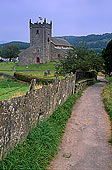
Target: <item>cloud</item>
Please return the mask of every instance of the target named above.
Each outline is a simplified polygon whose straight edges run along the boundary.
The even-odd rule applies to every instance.
[[[34,23],[38,20],[38,14],[40,14],[43,18],[46,17],[48,21],[53,20],[53,34],[56,35],[82,35],[91,33],[96,33],[111,32],[112,26],[111,20],[112,16],[111,8],[112,4],[111,0],[55,0],[57,1],[49,0],[1,0],[0,4],[1,4],[0,16],[1,26],[0,30],[1,28],[0,36],[2,40],[6,40],[10,41],[13,39],[18,40],[28,41],[29,39],[29,26],[28,24],[30,17]]]

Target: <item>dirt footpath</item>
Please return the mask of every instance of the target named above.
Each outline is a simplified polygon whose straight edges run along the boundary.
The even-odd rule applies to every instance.
[[[72,115],[67,124],[66,130],[63,139],[59,152],[56,157],[51,163],[50,168],[49,166],[48,170],[103,170],[112,170],[111,166],[112,160],[112,152],[111,147],[108,142],[108,141],[110,134],[110,122],[106,113],[104,109],[104,106],[101,97],[101,93],[103,88],[105,84],[105,82],[101,82],[89,87],[83,92],[83,96],[78,100],[74,108],[73,107],[73,111]]]

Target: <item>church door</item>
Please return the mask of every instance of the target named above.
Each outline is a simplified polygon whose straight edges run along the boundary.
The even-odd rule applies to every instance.
[[[40,58],[38,56],[36,59],[37,64],[38,63],[40,63]]]

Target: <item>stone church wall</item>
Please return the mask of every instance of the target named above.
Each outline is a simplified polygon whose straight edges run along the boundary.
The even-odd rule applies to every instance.
[[[19,54],[19,61],[18,65],[26,65],[33,64],[37,64],[37,57],[39,57],[41,63],[42,58],[40,58],[40,51],[38,47],[30,47],[28,48]]]
[[[64,56],[67,54],[67,50],[63,49],[54,48],[56,47],[51,43],[51,61],[54,61],[59,62],[59,57]]]

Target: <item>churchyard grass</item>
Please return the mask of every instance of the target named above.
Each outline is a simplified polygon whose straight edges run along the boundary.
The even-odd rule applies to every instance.
[[[11,62],[1,62],[0,65],[0,72],[11,75],[14,75],[14,71],[13,71],[16,64],[17,63]]]
[[[109,80],[108,81],[107,85],[104,87],[103,92],[102,94],[105,107],[106,110],[110,117],[111,123],[112,126],[112,77],[109,77],[105,79]],[[112,145],[112,135],[111,136],[109,143],[110,141]],[[110,129],[112,130],[112,128]],[[111,131],[111,135],[112,133]]]
[[[24,95],[29,89],[29,84],[27,84],[20,82],[10,79],[6,78],[7,77],[0,76],[0,101],[14,97],[19,97],[17,96]],[[20,88],[22,86],[24,87]],[[8,92],[11,91],[13,92]],[[26,85],[24,86],[22,85]],[[18,90],[15,90],[16,89]],[[7,94],[4,94],[5,93]]]
[[[14,75],[14,71],[0,71],[1,72],[5,74],[8,74],[13,76]]]
[[[2,69],[3,72],[3,70],[8,71],[13,71],[16,64],[17,63],[11,62],[1,62],[0,65],[0,73]]]
[[[34,64],[28,65],[28,67],[27,69],[25,64],[25,66],[17,66],[15,65],[18,63],[16,62],[17,63],[11,62],[1,62],[0,65],[0,71],[5,71],[3,70],[8,71],[13,71],[15,66],[16,66],[16,68],[16,71],[45,71],[50,70],[51,71],[55,71],[55,68],[58,63],[54,62],[51,62],[43,64]]]
[[[54,72],[56,69],[56,65],[59,64],[55,62],[51,62],[43,64],[34,64],[28,65],[28,67],[27,69],[25,64],[25,66],[18,66],[15,65],[18,63],[16,62],[17,63],[9,62],[5,63],[7,62],[1,62],[0,65],[0,72],[11,75],[14,75],[14,67],[16,66],[16,69],[17,72],[24,71],[35,71],[39,72],[37,71],[41,72],[42,70],[42,72],[46,71],[51,70],[49,71]],[[43,74],[43,73],[41,74],[37,73],[36,72],[36,76],[38,74],[38,76]],[[31,74],[35,74],[35,73],[31,73]]]
[[[28,65],[28,68],[25,67],[27,66],[16,66],[16,71],[45,71],[50,70],[51,71],[55,71],[55,70],[57,63],[55,62],[48,62],[50,63],[40,64],[34,64]]]
[[[40,64],[33,64],[28,66],[28,69],[26,69],[26,66],[16,66],[17,73],[19,70],[24,71],[32,71],[30,72],[21,72],[21,74],[28,75],[33,76],[31,77],[36,77],[38,79],[56,79],[55,74],[55,70],[57,63],[55,62],[48,62],[50,63]],[[7,99],[9,99],[13,97],[17,97],[23,95],[27,92],[29,88],[29,84],[27,84],[23,87],[19,89],[16,88],[22,87],[21,86],[25,84],[20,82],[3,77],[0,77],[0,96],[0,101]],[[0,72],[7,74],[14,75],[14,71],[13,71],[16,64],[17,63],[9,62],[4,62],[0,63]],[[44,71],[47,71],[50,70],[50,75],[44,76]],[[65,78],[62,76],[60,76],[58,80],[63,79]],[[38,85],[37,84],[36,89],[40,88],[40,85]],[[10,93],[5,94],[3,95],[1,94],[8,92]],[[37,65],[39,65],[39,67],[37,70]],[[14,92],[11,90],[16,90]],[[10,92],[8,91],[12,91],[13,92]]]

